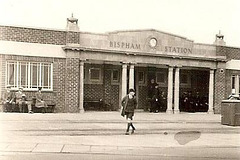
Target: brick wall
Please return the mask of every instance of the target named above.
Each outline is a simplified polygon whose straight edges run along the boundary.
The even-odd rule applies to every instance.
[[[229,47],[223,46],[217,46],[217,55],[225,55],[227,58],[227,60],[233,59],[237,59],[240,60],[240,48]]]
[[[94,99],[96,100],[103,99],[104,96],[103,91],[104,88],[102,84],[84,84],[84,99]]]
[[[65,93],[66,89],[65,87],[66,79],[65,81],[66,75],[66,59],[54,59],[53,68],[53,73],[54,77],[53,78],[53,89],[56,94],[56,98],[55,100],[57,105],[55,111],[60,113],[65,111],[65,106],[66,108],[65,101]]]
[[[112,70],[108,69],[105,69],[104,72],[104,101],[105,103],[110,105],[113,110],[115,110],[119,109],[119,85],[112,85],[111,82],[111,76]]]
[[[79,41],[80,36],[80,33],[78,32],[70,32],[54,30],[44,29],[40,29],[24,27],[4,26],[0,26],[0,40],[9,41],[24,42],[31,43],[50,44],[60,45],[64,45],[67,43],[74,43],[79,44],[80,40]]]
[[[80,34],[77,32],[67,32],[66,35],[66,41],[67,45],[68,43],[72,44],[71,43],[75,44],[79,44],[80,40]]]
[[[137,89],[138,95],[138,108],[141,109],[145,109],[147,107],[148,103],[147,99],[148,95],[148,87],[146,86],[139,86],[138,91]]]
[[[79,70],[80,62],[78,58],[67,58],[66,61],[66,69],[65,76],[66,74],[65,88],[66,92],[65,93],[65,97],[66,103],[65,101],[66,107],[64,112],[68,112],[73,113],[79,112],[79,76]]]
[[[214,91],[214,113],[220,113],[221,111],[221,101],[227,97],[225,97],[226,93],[226,71],[222,72],[221,73],[220,69],[217,69],[215,72],[215,83],[214,88],[215,86]]]
[[[103,99],[105,103],[111,106],[113,108],[111,109],[117,110],[119,107],[119,85],[117,84],[111,84],[111,72],[112,72],[109,66],[105,65],[107,66],[104,66],[103,77],[103,84],[84,84],[84,99],[95,100]]]

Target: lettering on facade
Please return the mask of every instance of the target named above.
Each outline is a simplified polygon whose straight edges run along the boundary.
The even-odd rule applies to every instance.
[[[192,49],[188,48],[175,47],[169,46],[165,46],[165,52],[181,53],[192,53]]]
[[[136,49],[140,50],[141,49],[141,45],[140,44],[136,44],[132,43],[122,42],[110,41],[110,47],[115,48],[121,48],[132,49]]]

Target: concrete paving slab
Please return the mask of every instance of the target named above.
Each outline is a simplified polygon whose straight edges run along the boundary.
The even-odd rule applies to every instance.
[[[2,151],[6,149],[10,144],[11,143],[0,143],[0,151]]]
[[[118,146],[91,146],[90,149],[91,152],[94,153],[116,153],[118,148],[116,147]]]
[[[68,144],[64,145],[64,146],[62,150],[63,153],[86,153],[90,152],[90,146],[84,145],[77,145]]]
[[[37,144],[35,148],[34,148],[32,152],[61,152],[63,148],[64,144]]]
[[[34,143],[11,143],[13,144],[9,144],[7,148],[4,149],[4,151],[13,152],[17,152],[15,151],[22,152],[31,152],[36,146],[36,144]]]

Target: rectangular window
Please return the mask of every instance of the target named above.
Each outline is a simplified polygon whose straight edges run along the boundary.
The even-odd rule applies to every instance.
[[[38,65],[37,63],[33,63],[29,65],[31,66],[30,74],[30,78],[31,80],[30,83],[31,81],[30,88],[37,88],[38,86],[39,73],[37,72],[39,72]]]
[[[116,70],[112,70],[112,82],[117,82],[115,83],[119,82],[119,70],[115,69]]]
[[[20,81],[19,85],[23,87],[23,88],[27,88],[28,76],[28,63],[24,62],[23,62],[18,66],[20,66],[19,71],[19,77]]]
[[[232,94],[236,94],[236,90],[235,86],[236,80],[236,76],[234,74],[232,77],[231,83],[232,81],[231,85],[232,83],[231,87],[232,85]]]
[[[7,75],[7,85],[9,85],[13,87],[17,87],[16,82],[15,83],[16,78],[15,75],[16,77],[15,71],[16,73],[15,69],[18,68],[16,66],[16,62],[9,62],[7,65],[7,73],[6,71]]]
[[[51,83],[50,78],[51,80],[50,76],[51,78],[51,64],[48,64],[44,63],[42,64],[41,65],[41,80],[40,78],[41,82],[41,86],[44,88],[50,89]]]
[[[90,74],[90,80],[96,81],[100,81],[100,74],[101,76],[100,72],[100,68],[92,68],[89,70]]]
[[[42,87],[44,91],[45,90],[52,90],[52,63],[23,62],[14,62],[11,61],[7,62],[7,74],[6,81],[8,86],[9,84],[13,88],[23,87],[25,89],[37,89],[38,87]]]
[[[165,83],[165,74],[162,72],[157,72],[156,77],[156,82],[159,83]]]
[[[145,79],[144,72],[143,71],[139,71],[138,74],[138,79],[139,83],[144,84],[145,83]]]
[[[235,75],[233,75],[232,78],[232,89],[235,89]]]

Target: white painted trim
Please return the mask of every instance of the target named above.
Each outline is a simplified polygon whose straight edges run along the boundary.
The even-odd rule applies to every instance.
[[[50,90],[53,90],[53,77],[54,79],[53,74],[53,63],[51,63],[51,82],[50,86],[51,86]]]
[[[64,50],[62,49],[63,45],[54,45],[48,44],[30,43],[22,42],[4,41],[0,41],[0,54],[15,55],[31,56],[46,57],[67,58]]]
[[[44,66],[42,62],[35,63],[27,62],[29,63],[24,62],[22,62],[26,64],[26,77],[28,77],[27,85],[26,87],[28,88],[24,88],[24,90],[31,91],[33,91],[37,89],[38,88],[32,88],[33,80],[33,64],[36,64],[37,68],[37,86],[35,87],[40,87],[38,86],[44,87],[43,84],[43,82],[41,78],[44,78],[42,74],[44,73],[44,68],[43,71],[41,67]],[[21,80],[21,65],[22,63],[18,61],[11,61],[7,62],[6,70],[7,74],[6,79],[6,84],[7,86],[9,82],[8,81],[10,76],[9,75],[9,64],[13,64],[14,66],[14,84],[12,88],[13,89],[18,89],[21,85],[22,87]],[[51,80],[51,84],[48,83],[48,84],[47,88],[43,88],[43,91],[52,91],[53,89],[53,63],[50,63],[46,66],[48,66],[48,71],[51,71],[50,75],[52,76],[47,78],[49,83]],[[28,69],[28,73],[27,71]],[[49,68],[50,67],[52,68]],[[25,84],[24,85],[25,87]]]
[[[233,70],[240,70],[240,60],[235,60],[233,59],[229,61],[226,63],[226,69]]]

